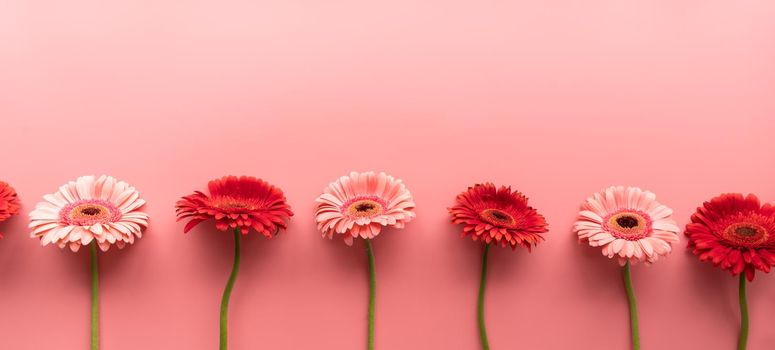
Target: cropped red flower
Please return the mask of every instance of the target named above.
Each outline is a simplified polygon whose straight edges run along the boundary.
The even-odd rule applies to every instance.
[[[470,236],[475,241],[481,240],[488,244],[492,242],[498,243],[504,247],[508,245],[515,249],[518,245],[529,249],[544,239],[542,233],[548,232],[546,219],[534,209],[528,205],[528,199],[518,191],[512,191],[510,187],[501,186],[498,190],[493,183],[476,184],[457,196],[455,206],[449,208],[453,223],[464,225],[462,237]]]
[[[260,179],[248,176],[226,176],[219,179],[213,180],[208,183],[209,195],[198,191],[191,195],[184,197],[176,203],[177,220],[191,219],[184,228],[185,233],[200,223],[209,219],[214,219],[216,228],[222,231],[239,228],[242,234],[248,234],[251,228],[269,238],[275,235],[279,230],[287,227],[286,222],[293,214],[282,191]]]
[[[4,182],[0,181],[0,223],[6,220],[12,216],[17,214],[20,207],[20,203],[16,192],[11,186]],[[0,237],[2,237],[1,233]]]
[[[685,233],[689,239],[688,246],[701,261],[709,262],[735,275],[745,272],[746,278],[751,282],[754,278],[756,269],[768,273],[775,262],[775,207],[769,204],[761,205],[759,200],[753,193],[745,197],[741,194],[723,194],[704,203],[692,216]]]

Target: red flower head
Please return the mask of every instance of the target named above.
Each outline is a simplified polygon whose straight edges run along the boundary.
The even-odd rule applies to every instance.
[[[723,194],[704,203],[692,216],[685,233],[689,239],[688,247],[702,261],[709,262],[726,270],[735,275],[745,272],[747,280],[752,281],[756,270],[768,273],[775,262],[775,207],[769,204],[761,205],[759,199],[751,193],[746,198],[741,194]]]
[[[545,238],[540,234],[547,232],[547,224],[545,218],[534,209],[528,205],[528,199],[518,191],[511,191],[510,187],[501,186],[498,190],[493,183],[476,184],[457,196],[455,206],[449,208],[453,223],[464,225],[462,237],[470,236],[474,241],[481,240],[488,244],[494,241],[504,247],[510,245],[514,250],[518,246],[526,247],[530,252],[531,246],[536,245]]]
[[[17,214],[20,207],[20,203],[16,192],[11,186],[4,182],[0,181],[0,223],[6,220],[12,216]],[[0,234],[0,238],[3,236]]]
[[[216,228],[222,231],[239,228],[242,234],[248,234],[251,228],[269,238],[276,234],[281,229],[286,229],[286,222],[293,214],[282,191],[262,180],[254,177],[244,176],[226,176],[219,179],[213,180],[208,183],[209,196],[197,190],[194,194],[184,197],[176,203],[176,210],[179,221],[190,218],[184,229],[184,233],[205,220],[214,219]]]

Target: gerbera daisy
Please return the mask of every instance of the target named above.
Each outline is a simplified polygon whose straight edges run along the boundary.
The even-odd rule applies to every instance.
[[[500,245],[504,247],[509,246],[514,250],[520,245],[530,251],[532,246],[536,245],[545,238],[541,235],[548,231],[546,219],[533,208],[529,206],[527,197],[517,191],[512,191],[510,187],[502,186],[498,189],[493,183],[475,184],[457,196],[455,205],[448,210],[452,217],[452,223],[464,225],[461,237],[471,236],[472,240],[485,243],[482,256],[482,264],[478,303],[478,322],[481,346],[485,350],[489,349],[489,342],[487,336],[484,318],[484,300],[486,281],[488,257],[491,244]]]
[[[12,216],[16,215],[18,212],[20,207],[20,203],[16,192],[11,186],[4,182],[0,180],[0,222],[5,221]],[[2,234],[0,234],[0,238],[3,238]]]
[[[634,350],[640,349],[640,343],[636,301],[631,279],[630,265],[640,260],[648,264],[656,262],[660,256],[665,256],[671,252],[671,245],[678,241],[679,228],[671,217],[673,210],[657,202],[655,194],[636,187],[613,186],[588,198],[581,208],[580,215],[573,229],[581,242],[587,241],[591,247],[602,247],[602,254],[611,258],[616,256],[619,264],[623,266],[623,280],[630,308],[630,315],[632,346]]]
[[[190,230],[201,222],[211,219],[215,221],[215,227],[222,231],[233,229],[235,244],[234,263],[221,300],[220,321],[220,350],[228,349],[228,312],[230,297],[239,270],[241,258],[241,236],[249,233],[252,229],[268,238],[272,237],[278,233],[280,229],[286,229],[288,221],[293,214],[281,190],[260,179],[249,176],[226,176],[219,179],[213,180],[208,183],[209,194],[197,191],[190,195],[181,198],[176,204],[177,220],[191,219],[184,227],[184,233]]]
[[[482,241],[487,244],[494,242],[504,247],[509,246],[514,249],[519,246],[529,249],[544,239],[542,233],[548,232],[545,218],[534,209],[528,205],[528,199],[518,191],[512,191],[510,187],[502,186],[498,188],[492,183],[476,184],[457,196],[455,206],[449,208],[453,223],[464,225],[462,237],[470,236],[474,241]]]
[[[139,210],[145,203],[136,189],[125,182],[106,175],[98,176],[83,176],[60,187],[58,191],[44,196],[44,201],[40,202],[30,214],[31,238],[40,238],[42,245],[55,244],[61,248],[69,247],[73,252],[77,252],[82,246],[89,245],[90,249],[91,293],[91,350],[99,350],[99,281],[97,247],[106,252],[114,244],[120,249],[126,245],[134,243],[135,238],[141,238],[142,232],[148,225],[148,215]]]
[[[142,238],[142,232],[148,225],[148,215],[139,210],[145,203],[136,189],[125,182],[106,175],[98,176],[83,176],[60,187],[58,191],[44,196],[44,201],[38,203],[35,208],[29,215],[30,219],[31,237],[41,239],[41,245],[54,244],[62,248],[68,247],[74,252],[94,241],[102,251],[107,251],[114,243],[119,249],[134,242],[135,238]]]
[[[184,233],[190,230],[201,222],[211,219],[215,220],[215,225],[218,230],[238,229],[242,234],[248,234],[251,229],[269,238],[287,227],[286,222],[293,214],[282,191],[262,180],[249,176],[226,176],[219,179],[213,180],[208,183],[209,195],[199,191],[184,197],[176,203],[177,220],[191,219],[184,228]]]
[[[761,205],[759,200],[753,193],[745,197],[741,194],[723,194],[704,203],[691,217],[691,222],[687,225],[685,233],[689,240],[688,246],[692,251],[702,261],[708,262],[725,270],[736,276],[744,272],[746,277],[751,282],[754,278],[756,269],[767,274],[775,263],[775,207],[769,204]]]
[[[415,218],[413,197],[402,181],[382,172],[378,173],[370,171],[361,173],[352,172],[347,176],[343,176],[328,185],[316,201],[316,218],[318,229],[323,233],[323,237],[333,238],[334,233],[342,235],[346,244],[351,246],[355,238],[360,237],[364,239],[368,257],[370,286],[367,335],[367,349],[374,349],[374,326],[376,279],[375,260],[371,243],[384,227],[403,228],[407,222]]]
[[[665,256],[671,252],[671,245],[679,241],[678,234],[680,229],[671,217],[673,210],[657,202],[655,194],[636,187],[615,186],[607,189],[588,198],[582,206],[579,218],[573,227],[580,241],[585,241],[594,247],[602,247],[602,254],[611,258],[616,256],[621,266],[628,262],[643,261],[647,263],[655,263],[660,256]]]
[[[411,194],[400,179],[396,179],[382,172],[378,174],[371,171],[362,173],[351,172],[349,176],[342,176],[336,181],[328,185],[316,201],[316,219],[318,226],[324,237],[332,238],[334,233],[343,235],[346,244],[352,245],[354,238],[372,239],[380,233],[383,227],[403,228],[405,224],[415,217],[414,209],[415,205]]]
[[[708,262],[729,272],[734,276],[739,275],[739,298],[742,322],[738,344],[738,349],[745,349],[747,345],[748,331],[748,317],[746,287],[746,280],[753,281],[757,269],[767,274],[775,263],[775,207],[766,203],[762,205],[757,197],[752,194],[745,196],[736,192],[735,194],[723,194],[703,203],[691,217],[691,222],[687,225],[685,233],[689,240],[688,247],[702,261]]]

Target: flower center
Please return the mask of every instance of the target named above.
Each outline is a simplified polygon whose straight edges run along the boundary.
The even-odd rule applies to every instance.
[[[355,210],[359,212],[365,212],[373,210],[376,206],[374,204],[370,203],[361,203],[356,206],[355,205]]]
[[[517,224],[517,220],[507,212],[497,209],[485,209],[480,213],[480,217],[485,221],[493,225],[501,227],[512,227]]]
[[[637,211],[627,210],[623,210],[609,216],[604,223],[604,229],[617,238],[629,240],[638,240],[647,236],[652,232],[651,221],[647,214]]]
[[[229,202],[222,205],[223,208],[236,209],[241,209],[250,208],[250,206],[248,204],[240,202],[235,202],[237,201],[233,202]]]
[[[105,201],[99,200],[84,200],[65,206],[60,212],[60,219],[69,225],[90,226],[99,223],[106,223],[116,221],[120,216],[120,211],[113,205]]]
[[[375,199],[360,199],[356,200],[348,205],[346,210],[348,215],[355,217],[373,217],[382,213],[384,206],[379,202]]]
[[[639,222],[637,218],[630,216],[626,215],[620,217],[616,219],[617,224],[621,227],[624,228],[632,228],[638,226]]]
[[[94,206],[88,206],[81,209],[80,208],[80,213],[84,215],[91,216],[95,216],[99,214],[103,211],[101,208]]]
[[[754,246],[767,241],[769,236],[769,234],[765,228],[757,224],[745,222],[740,223],[735,223],[730,225],[724,230],[723,235],[726,240],[736,245]]]
[[[211,198],[211,205],[216,208],[232,213],[241,213],[247,211],[251,211],[256,209],[260,206],[249,199],[239,198],[228,196],[222,196],[218,197]]]
[[[752,236],[756,234],[757,230],[753,228],[749,227],[739,227],[735,229],[736,234],[743,236]]]

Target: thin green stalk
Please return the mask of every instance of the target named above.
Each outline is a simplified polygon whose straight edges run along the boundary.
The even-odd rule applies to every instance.
[[[374,350],[375,321],[375,308],[376,286],[376,278],[375,259],[370,239],[366,239],[365,242],[368,259],[369,277],[370,286],[369,293],[368,318],[367,350]]]
[[[227,283],[222,297],[220,315],[220,350],[226,350],[228,347],[228,314],[229,302],[233,287],[240,268],[241,248],[241,233],[239,228],[234,230],[235,250],[233,267]]]
[[[95,239],[90,246],[90,255],[91,285],[91,350],[99,350],[99,278],[98,265],[97,244]]]
[[[489,350],[490,348],[486,330],[484,314],[484,304],[487,270],[488,256],[490,245],[486,244],[483,251],[482,260],[481,274],[478,298],[478,322],[481,346],[482,346],[482,350]]]
[[[738,350],[744,350],[747,348],[747,344],[749,329],[749,319],[747,302],[746,289],[746,283],[745,274],[741,272],[739,280],[739,301],[741,317],[741,324],[739,337],[738,344]]]
[[[630,322],[631,328],[632,350],[640,350],[640,341],[638,319],[638,314],[636,300],[631,280],[630,269],[630,264],[628,261],[623,268],[623,275],[624,283],[629,303]]]

